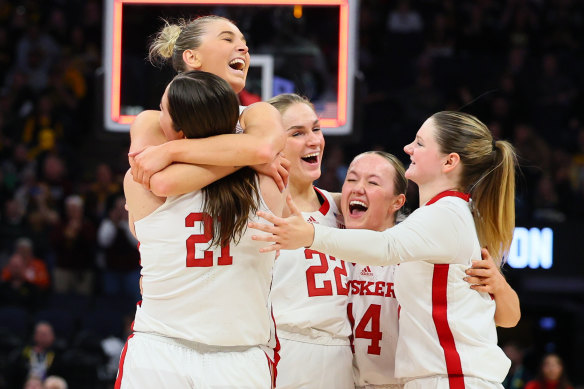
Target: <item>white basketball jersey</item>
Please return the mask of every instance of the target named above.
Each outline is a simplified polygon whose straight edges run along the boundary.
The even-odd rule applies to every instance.
[[[394,289],[394,276],[397,265],[383,266],[368,266],[356,264],[353,269],[350,283],[349,316],[353,328],[352,341],[354,353],[353,361],[355,382],[357,386],[398,384],[402,381],[398,379],[394,375],[395,358],[398,336],[398,304]]]
[[[395,276],[395,293],[400,305],[399,318],[399,334],[396,352],[395,377],[412,379],[435,376],[447,376],[454,387],[463,387],[463,377],[476,377],[496,384],[503,381],[510,367],[510,361],[497,344],[497,333],[494,318],[496,306],[490,294],[474,291],[464,279],[473,259],[481,259],[480,245],[470,207],[468,203],[469,195],[451,191],[446,191],[436,196],[424,206],[419,208],[398,225],[382,232],[362,230],[347,230],[341,231],[315,226],[313,248],[371,265],[389,265],[399,263]]]
[[[348,268],[345,262],[332,256],[309,249],[301,248],[294,250],[282,250],[274,268],[274,281],[272,289],[272,299],[274,307],[274,314],[278,330],[278,336],[286,338],[300,336],[300,341],[308,337],[310,342],[328,344],[349,344],[350,326],[347,316],[348,283]],[[314,212],[302,212],[307,222],[343,228],[342,217],[330,194],[326,191],[314,188],[323,201],[319,210]]]
[[[239,121],[238,119],[236,126],[235,131],[236,134],[240,134],[244,132],[244,130]],[[239,106],[239,114],[241,115],[243,111],[248,107],[244,106]]]
[[[140,244],[142,284],[142,303],[137,309],[133,330],[220,346],[250,346],[254,345],[275,346],[275,333],[269,297],[275,253],[258,253],[265,243],[251,240],[251,235],[258,232],[246,229],[238,244],[232,243],[222,248],[208,247],[213,235],[212,220],[203,210],[204,195],[202,190],[179,196],[169,197],[164,204],[151,214],[135,223],[136,234]],[[265,212],[271,213],[262,199],[259,208]],[[250,216],[249,221],[266,222],[254,215]]]
[[[400,332],[397,349],[396,372],[397,377],[421,377],[437,375],[449,376],[451,387],[464,387],[462,376],[477,377],[497,383],[502,382],[510,368],[510,361],[497,345],[497,333],[494,321],[495,303],[490,294],[473,291],[464,279],[473,259],[480,259],[480,247],[469,205],[456,195],[438,195],[423,208],[448,208],[452,220],[426,220],[426,223],[437,223],[467,245],[472,244],[472,254],[456,252],[459,246],[452,245],[449,250],[455,256],[460,256],[460,263],[433,263],[426,261],[404,261],[396,269],[396,295],[400,304],[399,328]]]

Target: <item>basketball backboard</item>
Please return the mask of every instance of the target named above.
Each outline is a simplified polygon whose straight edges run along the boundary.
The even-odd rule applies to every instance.
[[[105,82],[104,89],[104,126],[108,131],[127,132],[136,114],[145,109],[156,109],[165,86],[174,74],[171,68],[156,69],[146,60],[150,39],[163,25],[165,19],[172,22],[180,18],[189,19],[200,15],[218,14],[234,21],[245,35],[249,45],[252,59],[245,89],[265,100],[278,93],[293,92],[307,96],[315,105],[325,133],[329,135],[348,135],[352,133],[354,75],[356,63],[356,28],[358,8],[357,0],[281,0],[277,1],[255,0],[230,1],[202,0],[110,0],[106,2],[106,37],[104,53]]]

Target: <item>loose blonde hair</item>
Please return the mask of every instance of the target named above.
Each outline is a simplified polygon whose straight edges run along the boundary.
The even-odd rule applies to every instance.
[[[163,64],[170,59],[173,67],[178,72],[182,72],[187,70],[182,56],[185,50],[196,49],[201,45],[201,38],[205,33],[205,28],[208,23],[221,20],[235,24],[229,19],[216,15],[200,16],[192,20],[179,19],[176,24],[172,24],[165,20],[165,25],[156,35],[149,48],[148,58],[152,64],[157,65]]]
[[[495,141],[489,129],[476,117],[467,113],[448,111],[443,111],[430,116],[436,127],[436,139],[442,154],[457,153],[460,157],[462,172],[460,179],[460,190],[471,194],[474,218],[480,244],[487,248],[500,266],[508,255],[512,240],[515,223],[515,167],[517,163],[517,158],[513,146],[507,141]]]

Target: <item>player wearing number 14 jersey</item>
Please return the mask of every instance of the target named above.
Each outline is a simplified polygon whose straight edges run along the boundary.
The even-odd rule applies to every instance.
[[[394,274],[397,266],[368,266],[355,264],[351,272],[348,313],[353,330],[352,343],[354,354],[354,377],[357,388],[403,388],[402,381],[394,376],[395,356],[398,334],[398,304],[394,290]],[[403,166],[393,155],[382,152],[370,152],[356,156],[350,166],[343,186],[341,205],[347,229],[368,229],[382,231],[395,225],[397,213],[404,203],[407,184]]]
[[[281,358],[278,364],[277,388],[336,389],[354,388],[351,369],[352,356],[349,343],[350,327],[346,311],[348,294],[347,281],[347,266],[344,261],[316,251],[302,248],[295,250],[282,250],[275,264],[272,296],[278,336],[281,345],[279,354]],[[331,194],[313,186],[313,182],[320,177],[320,168],[324,147],[324,141],[318,118],[311,103],[298,95],[287,94],[277,96],[269,101],[282,113],[282,121],[288,137],[283,154],[291,162],[288,188],[293,199],[302,211],[304,217],[308,222],[333,227],[341,227],[342,219]]]
[[[253,170],[246,168],[191,193],[161,199],[133,181],[129,172],[126,176],[124,186],[131,225],[140,243],[142,300],[137,309],[132,333],[123,350],[115,388],[147,388],[227,387],[267,389],[273,387],[276,339],[269,295],[275,254],[258,254],[261,244],[250,239],[252,232],[246,228],[249,221],[257,220],[256,210],[282,212],[283,198],[274,181],[266,176],[257,176]],[[160,123],[165,133],[198,137],[234,132],[239,113],[238,103],[234,92],[224,80],[210,73],[196,71],[179,74],[172,80],[162,97]],[[183,178],[197,182],[205,179],[203,175]]]

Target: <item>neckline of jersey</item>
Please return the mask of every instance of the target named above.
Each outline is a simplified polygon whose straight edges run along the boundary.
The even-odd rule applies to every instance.
[[[445,197],[447,197],[451,196],[460,198],[466,201],[467,202],[469,201],[471,197],[470,193],[465,193],[457,191],[447,190],[438,194],[426,203],[426,205],[430,205]]]

